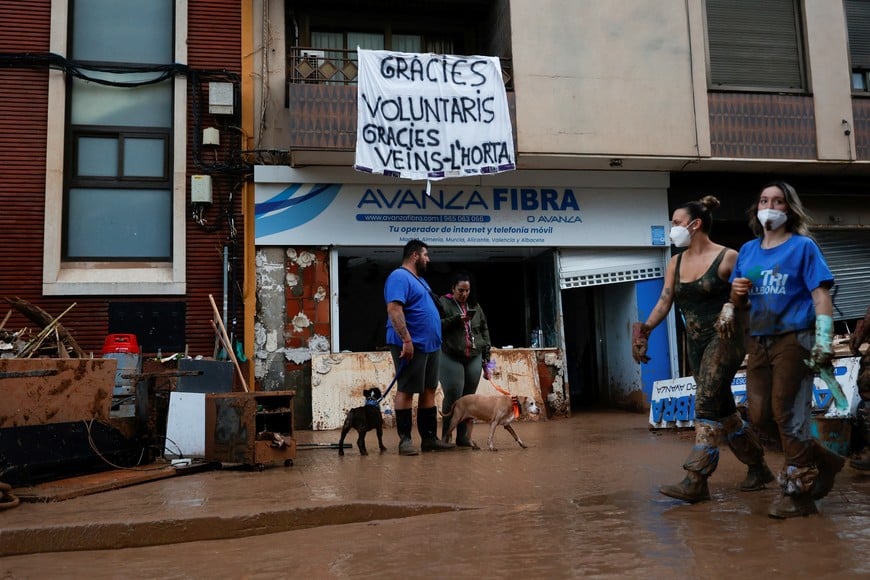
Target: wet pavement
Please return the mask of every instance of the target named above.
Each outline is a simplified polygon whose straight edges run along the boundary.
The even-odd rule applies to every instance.
[[[781,521],[766,516],[775,488],[749,494],[735,490],[746,469],[724,448],[718,471],[709,482],[713,501],[690,506],[657,494],[657,485],[679,481],[682,462],[691,447],[692,432],[649,431],[645,415],[613,411],[578,413],[571,418],[514,425],[529,449],[520,449],[502,428],[494,436],[498,452],[462,450],[399,458],[395,430],[385,431],[386,453],[377,454],[374,432],[368,435],[369,457],[360,457],[355,447],[339,458],[336,450],[323,447],[299,450],[294,467],[271,467],[262,472],[232,469],[186,475],[55,503],[27,504],[0,513],[0,554],[12,554],[0,558],[0,578],[324,578],[369,577],[690,578],[761,577],[854,578],[870,576],[870,476],[846,467],[829,496],[818,502],[820,516]],[[298,443],[336,443],[339,432],[297,432]],[[767,452],[773,470],[780,468],[782,454]],[[485,442],[486,427],[477,424],[474,439]]]

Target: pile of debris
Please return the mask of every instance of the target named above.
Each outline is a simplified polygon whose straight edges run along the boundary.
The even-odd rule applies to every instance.
[[[41,357],[56,358],[86,358],[86,355],[75,340],[59,322],[60,318],[70,311],[76,304],[71,305],[57,317],[53,317],[40,308],[18,297],[6,297],[5,301],[13,308],[35,324],[38,328],[25,328],[13,331],[4,328],[12,313],[11,309],[0,323],[0,358],[37,358]]]

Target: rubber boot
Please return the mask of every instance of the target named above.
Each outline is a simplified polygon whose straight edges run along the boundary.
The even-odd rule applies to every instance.
[[[728,445],[738,460],[748,466],[747,474],[743,481],[737,486],[740,491],[757,491],[765,488],[765,484],[773,481],[775,477],[765,462],[763,447],[758,436],[743,419],[739,412],[735,413],[725,418],[722,423]]]
[[[771,504],[768,511],[768,515],[773,518],[783,519],[802,516],[806,516],[818,513],[816,506],[811,493],[815,486],[819,475],[819,469],[814,465],[806,465],[800,466],[787,463],[777,477],[781,490],[779,495]],[[810,444],[806,449],[812,449]]]
[[[863,434],[864,445],[863,449],[856,453],[850,461],[851,467],[857,470],[866,471],[870,471],[870,408],[866,407],[867,402],[862,402],[859,407],[857,414],[859,428]]]
[[[412,414],[412,409],[398,409],[395,411],[396,419],[396,426],[400,441],[399,444],[399,455],[411,456],[420,454],[417,448],[413,446],[411,435],[413,419]]]
[[[687,473],[683,480],[677,484],[663,486],[658,489],[662,494],[691,503],[709,500],[710,496],[707,483],[707,479],[715,470],[718,464],[719,456],[718,443],[723,433],[723,426],[721,422],[705,419],[696,419],[695,424],[695,443],[688,457],[683,466]]]
[[[813,500],[821,499],[827,495],[833,487],[836,474],[840,472],[845,464],[845,458],[838,454],[830,450],[815,440],[813,443],[813,453],[816,465],[819,473],[811,491],[811,496]]]
[[[766,484],[774,481],[775,477],[765,462],[762,463],[748,466],[748,471],[746,477],[739,485],[739,491],[758,491],[764,489]]]
[[[777,499],[769,506],[768,515],[773,518],[784,519],[795,517],[806,516],[818,513],[817,508],[812,498],[810,493],[806,493],[790,495],[781,493]]]
[[[677,484],[661,486],[659,492],[667,496],[694,504],[703,501],[707,501],[711,499],[707,483],[708,476],[692,471],[687,471],[683,480]]]
[[[437,408],[435,406],[423,409],[418,408],[417,423],[419,432],[422,440],[421,446],[422,451],[443,451],[452,449],[456,446],[452,444],[444,442],[437,438]]]
[[[442,417],[442,435],[441,440],[445,443],[452,443],[452,434],[449,433],[450,422],[449,417]]]
[[[456,442],[456,447],[472,447],[471,441],[468,432],[468,425],[464,420],[458,424],[456,431],[457,435]]]

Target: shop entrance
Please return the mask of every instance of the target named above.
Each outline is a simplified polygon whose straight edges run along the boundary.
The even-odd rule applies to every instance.
[[[431,261],[425,278],[435,293],[440,295],[449,292],[453,273],[461,270],[470,273],[472,289],[487,317],[493,347],[529,348],[531,329],[543,328],[548,346],[556,346],[555,313],[552,300],[555,290],[552,251],[546,248],[458,248],[429,246]],[[339,291],[339,350],[357,352],[382,350],[385,346],[386,313],[383,299],[383,287],[388,274],[401,264],[401,248],[337,248]],[[549,270],[549,277],[540,275],[544,270]]]
[[[577,288],[562,292],[562,299],[565,341],[565,369],[568,381],[571,410],[575,411],[594,406],[600,402],[599,398],[598,357],[595,318],[594,288]]]

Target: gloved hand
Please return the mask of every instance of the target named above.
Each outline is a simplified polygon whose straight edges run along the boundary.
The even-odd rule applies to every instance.
[[[714,325],[719,337],[726,340],[730,340],[734,334],[735,328],[735,308],[734,304],[730,302],[726,302],[723,306],[717,319]]]
[[[650,361],[650,357],[646,354],[648,346],[648,340],[652,329],[644,323],[637,322],[632,325],[632,356],[636,363],[646,363]]]
[[[830,364],[833,358],[833,348],[832,344],[833,338],[833,320],[831,316],[827,315],[817,315],[816,319],[815,334],[815,343],[811,351],[811,356],[812,362],[819,367],[822,367]]]
[[[488,380],[492,378],[492,375],[495,369],[496,364],[494,360],[488,360],[483,366],[483,374],[484,378]]]

